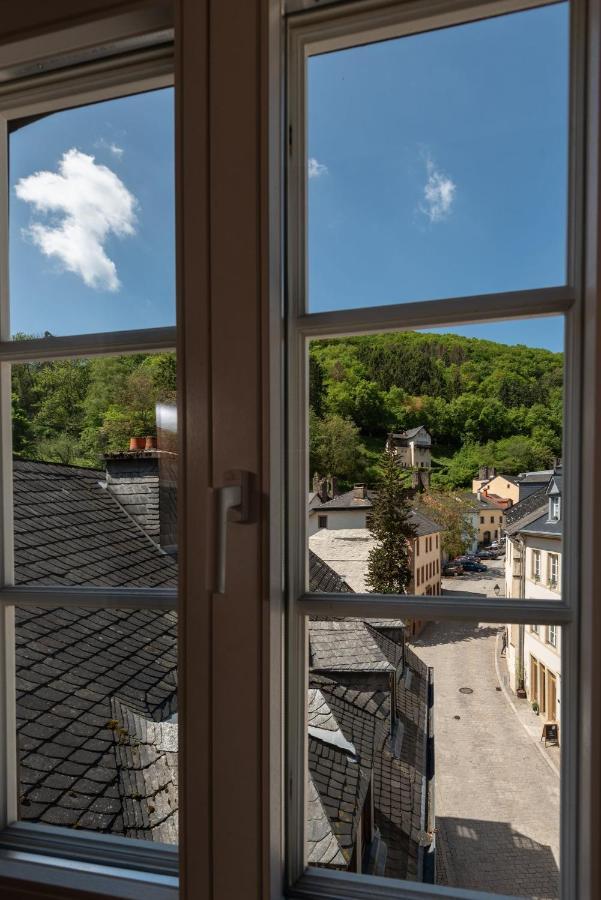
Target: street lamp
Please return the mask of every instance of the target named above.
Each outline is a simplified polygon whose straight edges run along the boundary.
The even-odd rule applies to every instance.
[[[500,594],[500,586],[497,584],[495,584],[494,589],[493,589],[496,596],[498,598]]]

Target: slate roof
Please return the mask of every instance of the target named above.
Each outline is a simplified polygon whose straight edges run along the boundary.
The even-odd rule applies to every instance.
[[[550,478],[554,473],[554,469],[544,470],[521,473],[514,479],[517,484],[532,484],[534,483],[547,484]]]
[[[419,432],[423,430],[426,431],[425,426],[418,426],[413,428],[405,430],[404,432],[393,433],[389,436],[394,440],[410,440],[415,437],[416,437]]]
[[[310,643],[310,664],[313,671],[343,672],[341,671],[384,672],[395,673],[402,661],[402,652],[399,646],[363,621],[355,619],[331,620],[312,620],[309,625]]]
[[[443,530],[442,526],[438,524],[418,510],[411,510],[408,520],[415,527],[415,535],[418,536],[428,535],[436,532],[440,532]]]
[[[89,469],[35,461],[14,460],[14,487],[15,576],[17,584],[72,586],[175,586],[177,582],[177,565],[132,519],[105,487],[105,472]]]
[[[177,839],[177,736],[172,718],[177,709],[177,620],[175,611],[17,607],[16,612],[16,670],[20,797],[20,818],[169,842]],[[52,585],[176,586],[177,564],[157,546],[103,485],[105,472],[54,464],[14,460],[15,575],[17,584]]]
[[[353,592],[353,590],[344,579],[343,579],[313,551],[309,549],[309,589],[313,592],[329,593],[334,592]]]
[[[516,530],[515,526],[522,520],[534,513],[538,514],[539,510],[543,510],[547,504],[546,489],[544,487],[528,495],[517,503],[507,509],[505,515],[506,531],[511,534]]]
[[[325,502],[319,505],[319,511],[335,509],[367,509],[372,508],[375,492],[369,489],[366,489],[367,497],[363,498],[356,497],[353,490],[340,494]]]
[[[358,760],[372,775],[375,823],[386,845],[385,867],[381,873],[391,877],[419,880],[419,842],[424,823],[424,765],[427,736],[427,683],[424,670],[408,650],[408,658],[415,668],[408,666],[396,692],[395,727],[391,733],[391,695],[389,691],[371,690],[361,687],[359,674],[357,685],[338,684],[335,674],[330,677],[310,672],[310,693],[322,699],[321,709],[315,702],[309,704],[313,722],[321,712],[320,725],[325,729],[328,719],[332,733],[339,731],[354,749]],[[326,864],[320,856],[328,846],[321,836],[321,844],[312,840],[309,832],[309,861],[313,864]],[[332,793],[342,789],[335,769],[329,775],[328,790]]]

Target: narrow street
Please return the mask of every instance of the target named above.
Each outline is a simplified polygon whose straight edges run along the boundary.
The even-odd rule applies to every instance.
[[[412,647],[427,665],[434,667],[435,804],[437,835],[437,878],[439,884],[552,900],[559,898],[559,779],[517,717],[499,685],[495,667],[495,656],[498,652],[497,637],[500,625],[443,622],[428,624]],[[506,666],[503,658],[497,664]]]

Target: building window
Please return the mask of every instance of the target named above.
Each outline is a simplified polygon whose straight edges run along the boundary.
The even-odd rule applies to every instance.
[[[535,625],[531,625],[530,628],[531,633],[538,635],[539,633],[539,625],[537,624]]]
[[[557,627],[553,625],[547,626],[547,641],[551,646],[556,647],[557,645]]]
[[[535,581],[539,581],[541,576],[541,552],[536,550],[532,552],[532,576]]]
[[[327,528],[328,526],[328,516],[326,515],[318,515],[318,528]]]
[[[559,577],[559,556],[554,553],[549,553],[549,583],[551,588],[555,589],[558,587]]]
[[[560,508],[561,500],[559,496],[551,496],[549,502],[550,514],[549,516],[551,521],[560,521]]]
[[[292,264],[288,269],[291,281],[288,294],[292,301],[289,308],[292,319],[289,370],[294,389],[292,393],[295,406],[288,417],[290,424],[289,447],[306,449],[310,444],[305,425],[310,407],[309,398],[303,395],[304,385],[309,383],[309,367],[316,359],[331,364],[330,351],[335,342],[347,349],[342,341],[348,340],[353,352],[360,346],[362,359],[370,359],[370,374],[375,371],[380,359],[368,342],[372,338],[378,351],[389,342],[392,347],[397,339],[399,346],[410,345],[420,327],[425,331],[435,329],[436,336],[445,327],[447,298],[453,297],[453,321],[469,327],[478,317],[480,308],[485,308],[487,320],[482,331],[499,318],[510,318],[503,312],[507,305],[507,295],[487,293],[484,305],[480,297],[464,307],[454,279],[452,290],[448,285],[436,295],[419,285],[410,297],[404,297],[402,287],[394,296],[394,302],[383,316],[382,306],[390,295],[388,288],[383,293],[383,269],[386,264],[394,265],[394,256],[384,248],[381,240],[357,243],[357,249],[361,248],[361,264],[363,276],[373,289],[360,295],[354,294],[352,308],[348,300],[353,286],[347,271],[344,278],[328,269],[328,290],[324,289],[327,258],[325,228],[321,229],[323,204],[339,178],[340,164],[355,166],[357,161],[348,150],[365,131],[354,131],[355,123],[349,123],[345,117],[328,128],[342,99],[348,105],[355,95],[343,73],[348,64],[348,74],[360,71],[360,63],[371,71],[376,59],[381,53],[382,72],[389,73],[390,60],[394,58],[396,40],[400,44],[405,38],[397,38],[378,21],[378,35],[386,35],[386,40],[380,43],[373,38],[374,31],[362,31],[359,23],[364,20],[367,25],[371,21],[360,12],[349,14],[346,8],[344,18],[332,3],[331,9],[323,7],[303,28],[303,13],[290,22],[291,50],[290,108],[292,112],[291,134],[301,136],[296,144],[293,136],[288,154],[291,159],[289,182],[291,205],[288,220],[292,227],[289,246]],[[378,236],[384,236],[390,223],[388,214],[377,220],[379,200],[373,197],[363,176],[366,160],[371,160],[374,170],[382,163],[385,156],[382,145],[372,146],[368,134],[361,155],[362,164],[355,187],[349,182],[344,204],[337,198],[333,204],[343,230],[353,242],[362,234],[366,215]],[[292,634],[290,644],[294,649],[293,667],[299,678],[294,701],[290,708],[301,710],[305,708],[304,695],[306,680],[302,678],[302,651],[307,649],[302,630],[310,616],[319,616],[320,599],[318,594],[308,596],[305,583],[293,584],[292,620],[298,623],[298,635]],[[427,629],[434,620],[451,629],[474,613],[473,603],[467,601],[462,592],[463,584],[459,579],[442,606],[422,597],[424,611],[419,613]],[[439,196],[444,181],[445,210],[441,205],[429,215],[427,227],[436,231],[435,236],[444,243],[443,226],[457,222],[450,216],[448,198],[462,191],[442,169],[438,171],[433,160],[427,159],[425,197]],[[292,863],[292,878],[305,879],[307,852],[299,838],[306,809],[305,775],[298,767],[288,775],[297,787],[298,797],[293,803],[292,839],[295,857]],[[558,309],[556,294],[542,287],[534,292],[527,291],[513,308],[516,333],[528,317],[541,316],[541,310],[551,315]],[[555,622],[570,623],[571,608],[567,611],[551,598],[543,598],[532,613],[528,610],[528,618],[535,618],[535,627]],[[413,627],[416,602],[400,590],[386,595],[382,607],[408,619]],[[341,616],[346,616],[350,607],[354,612],[364,608],[366,616],[373,607],[373,596],[367,593],[353,597],[352,606],[342,598],[339,605],[328,596],[326,615],[335,616],[337,607]],[[567,320],[569,334],[580,336],[576,324],[581,320],[572,313],[577,306],[576,298],[570,296],[561,307],[561,330]],[[305,455],[291,454],[291,465],[295,471],[290,480],[292,487],[302,479],[302,489],[306,491],[306,473],[309,469],[306,451]],[[481,527],[488,521],[493,528],[484,533],[490,541],[491,531],[498,540],[500,523],[505,521],[501,510],[478,514]],[[293,728],[293,754],[298,761],[305,742],[305,724],[299,717]],[[578,431],[576,420],[578,405],[565,404],[570,434]],[[565,349],[569,360],[563,369],[568,379],[580,370],[569,357],[574,351],[573,343]],[[516,606],[501,596],[497,602],[506,613],[505,621],[511,623]],[[575,819],[569,805],[564,803],[561,819],[562,827],[570,828]],[[338,104],[334,106],[328,88],[334,80],[338,86],[343,85]],[[292,540],[291,567],[293,580],[304,571],[294,556],[295,552]],[[446,36],[453,32],[454,25],[448,26],[448,20],[436,20]],[[423,380],[422,371],[409,393],[418,395]],[[370,197],[370,208],[360,212],[363,191]],[[337,878],[336,892],[345,895],[344,878]],[[424,583],[424,566],[417,569],[417,585]],[[430,32],[418,33],[420,42],[428,43]],[[392,890],[402,897],[402,887],[393,886]],[[422,306],[415,296],[427,298],[426,305]],[[361,87],[367,88],[367,81],[358,75]],[[415,540],[415,557],[419,556],[419,541]],[[492,28],[497,20],[483,20]],[[464,315],[455,312],[455,306],[466,311]],[[488,622],[498,621],[491,611]],[[425,27],[432,28],[432,20],[429,16]],[[413,190],[422,196],[419,186],[413,185]],[[494,615],[498,615],[499,606],[494,602]],[[578,391],[578,385],[571,384],[568,389]],[[426,543],[427,553],[432,547],[432,541]],[[331,158],[327,159],[323,148],[327,148]],[[419,96],[421,84],[418,80],[416,89]],[[516,215],[513,222],[516,226],[520,217]],[[428,564],[427,573],[431,577],[432,569]],[[345,367],[340,353],[340,368]],[[564,134],[568,138],[567,119]],[[502,877],[509,874],[504,866]],[[427,856],[420,849],[419,858]],[[310,895],[310,885],[307,881],[306,889]],[[321,860],[316,860],[315,865],[322,866]],[[416,33],[411,29],[410,41]],[[542,517],[546,513],[543,500]],[[302,407],[295,408],[300,399]],[[522,680],[528,679],[522,671]],[[444,33],[437,29],[436,36]],[[342,860],[339,867],[346,868]],[[521,202],[522,211],[527,206]],[[578,596],[573,601],[577,606]]]

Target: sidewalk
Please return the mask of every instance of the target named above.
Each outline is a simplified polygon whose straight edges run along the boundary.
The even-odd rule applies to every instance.
[[[558,778],[560,774],[560,747],[553,745],[545,746],[541,738],[545,718],[535,714],[528,699],[518,698],[509,687],[509,675],[506,658],[500,654],[501,638],[500,633],[497,638],[495,650],[495,663],[497,678],[505,696],[524,728]],[[559,728],[559,736],[561,742],[561,727]]]

